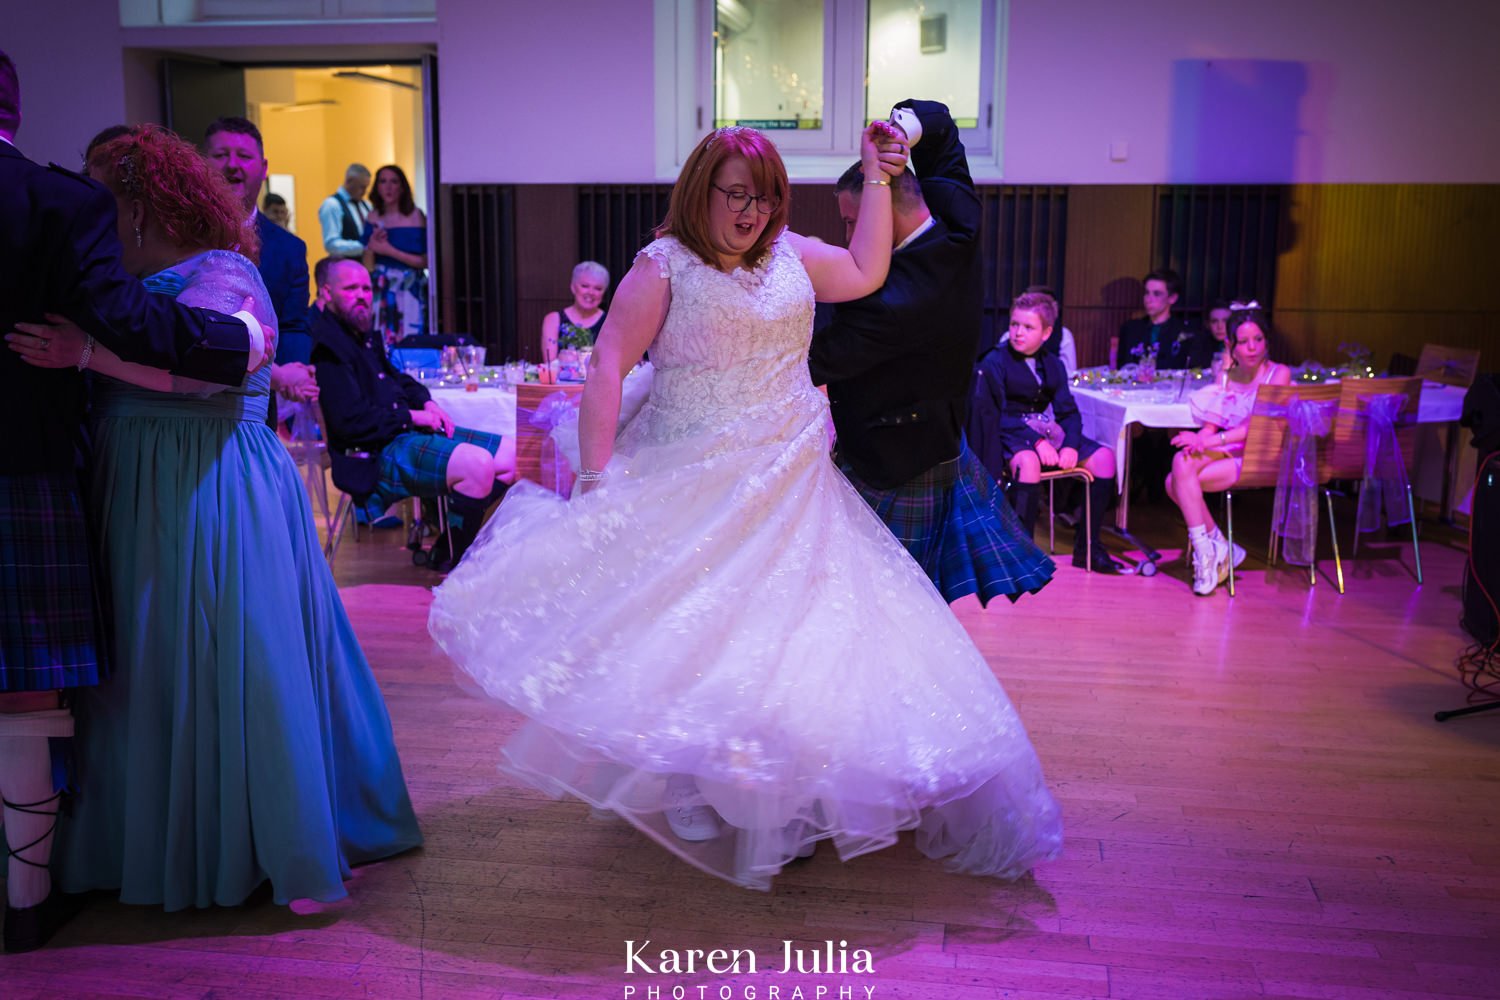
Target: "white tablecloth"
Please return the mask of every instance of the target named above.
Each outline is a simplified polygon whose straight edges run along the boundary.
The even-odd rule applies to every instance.
[[[516,393],[513,387],[506,385],[498,387],[482,387],[472,393],[460,388],[428,388],[432,397],[453,419],[458,426],[495,433],[510,438],[516,434]]]
[[[1123,462],[1125,438],[1129,425],[1135,423],[1158,428],[1190,428],[1196,426],[1186,399],[1197,383],[1181,392],[1176,384],[1134,389],[1077,387],[1072,390],[1081,414],[1085,436],[1114,449],[1117,459]],[[1443,473],[1443,448],[1436,445],[1436,428],[1422,428],[1419,443],[1417,468],[1410,471],[1414,489],[1419,496],[1434,500],[1440,499]],[[1465,389],[1433,383],[1424,383],[1421,394],[1417,423],[1434,425],[1455,422],[1460,418]],[[1122,490],[1128,480],[1128,473],[1118,477]]]

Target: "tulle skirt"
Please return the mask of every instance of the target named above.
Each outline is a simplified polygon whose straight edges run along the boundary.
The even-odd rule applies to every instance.
[[[958,871],[1015,878],[1059,850],[1062,824],[1025,729],[994,675],[933,585],[829,459],[825,402],[811,389],[801,398],[745,412],[727,427],[646,406],[621,436],[605,485],[569,501],[525,482],[514,488],[468,555],[435,593],[429,627],[440,645],[488,696],[507,703],[530,718],[503,752],[502,768],[554,796],[569,795],[618,814],[686,861],[740,885],[766,890],[775,873],[809,841],[830,839],[845,859],[890,845],[904,830],[916,830],[918,848]],[[691,844],[671,834],[662,810],[667,781],[687,775],[728,826],[715,840]]]

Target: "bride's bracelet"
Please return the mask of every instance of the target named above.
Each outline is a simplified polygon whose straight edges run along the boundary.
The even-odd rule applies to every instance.
[[[77,370],[82,371],[88,367],[94,350],[96,341],[94,337],[90,334],[87,338],[81,354],[76,366]]]
[[[601,470],[596,470],[584,468],[579,471],[576,478],[580,482],[589,483],[600,482],[606,478],[606,473]]]

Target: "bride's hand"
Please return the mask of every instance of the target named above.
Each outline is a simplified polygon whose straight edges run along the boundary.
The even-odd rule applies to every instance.
[[[866,136],[870,139],[874,154],[873,164],[889,177],[899,176],[906,169],[909,149],[904,134],[898,125],[883,120],[872,122],[866,129],[861,143],[862,164],[868,177],[872,160],[864,156],[865,146],[863,141]]]
[[[58,369],[79,366],[89,336],[65,317],[48,313],[46,323],[16,323],[16,331],[5,336],[10,349],[19,354],[26,363],[36,367]]]

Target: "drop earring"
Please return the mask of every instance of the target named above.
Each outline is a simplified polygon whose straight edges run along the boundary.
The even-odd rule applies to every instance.
[[[140,227],[136,226],[134,230],[137,248],[143,247],[143,236]]]

